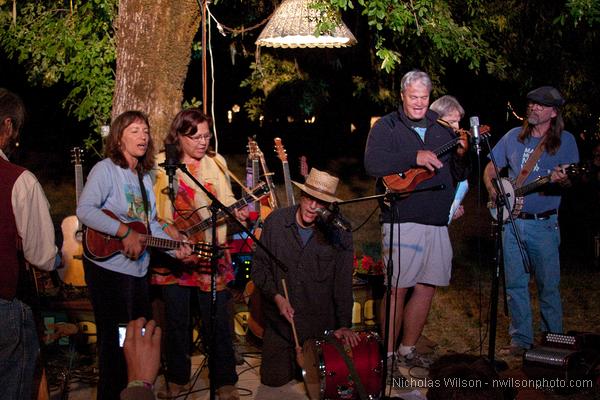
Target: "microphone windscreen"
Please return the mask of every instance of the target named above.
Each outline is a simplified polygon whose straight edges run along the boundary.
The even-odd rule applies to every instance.
[[[175,165],[179,163],[179,151],[176,144],[165,144],[165,164],[168,165]]]

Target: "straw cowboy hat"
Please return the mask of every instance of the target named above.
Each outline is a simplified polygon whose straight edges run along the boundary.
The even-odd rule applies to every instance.
[[[309,173],[304,184],[292,181],[294,185],[295,185],[303,191],[311,196],[328,203],[337,202],[341,202],[342,200],[334,196],[339,182],[339,179],[327,173],[314,168],[312,168]]]

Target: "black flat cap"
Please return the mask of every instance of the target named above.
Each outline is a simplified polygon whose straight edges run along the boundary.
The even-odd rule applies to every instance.
[[[527,100],[546,106],[551,106],[556,107],[561,106],[565,103],[564,99],[556,88],[549,86],[543,86],[529,92],[527,95]]]

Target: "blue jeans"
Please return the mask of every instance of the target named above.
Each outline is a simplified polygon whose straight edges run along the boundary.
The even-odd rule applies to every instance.
[[[553,215],[546,220],[532,220],[516,219],[515,224],[525,248],[525,252],[530,262],[530,273],[534,275],[537,288],[541,314],[541,332],[562,333],[562,308],[560,294],[560,265],[559,254],[560,234],[557,215]],[[530,274],[526,273],[512,226],[508,223],[504,226],[503,242],[505,277],[509,311],[511,319],[509,330],[511,337],[511,344],[529,348],[533,343],[533,327],[529,288]]]
[[[31,308],[16,298],[11,301],[0,299],[0,398],[10,400],[24,399],[29,400],[31,396],[36,359],[39,351],[39,346],[35,324]]]
[[[210,326],[210,311],[211,297],[209,292],[202,292],[196,287],[191,287],[175,285],[166,285],[161,288],[165,305],[165,336],[166,348],[165,355],[167,366],[166,379],[174,383],[183,384],[189,382],[191,370],[190,352],[191,340],[190,317],[190,295],[197,294],[202,325],[200,333],[206,349],[209,349],[209,333],[206,328]],[[214,371],[209,371],[210,378],[216,389],[225,385],[234,385],[238,380],[233,346],[231,326],[232,317],[229,312],[230,308],[231,294],[228,290],[217,291],[216,306],[215,348],[212,353],[214,357]]]

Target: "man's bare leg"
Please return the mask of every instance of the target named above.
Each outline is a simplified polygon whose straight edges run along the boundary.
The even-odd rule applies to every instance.
[[[401,345],[405,346],[414,346],[420,337],[424,328],[432,302],[436,287],[425,284],[417,284],[414,288],[414,290],[404,308],[404,328]]]
[[[393,317],[394,324],[390,323],[390,329],[387,342],[387,353],[395,351],[395,339],[399,333],[402,325],[404,310],[404,303],[407,291],[407,288],[393,288],[392,286],[391,290],[390,313]],[[386,317],[386,303],[384,298],[380,314],[380,318],[382,330],[385,325]]]

